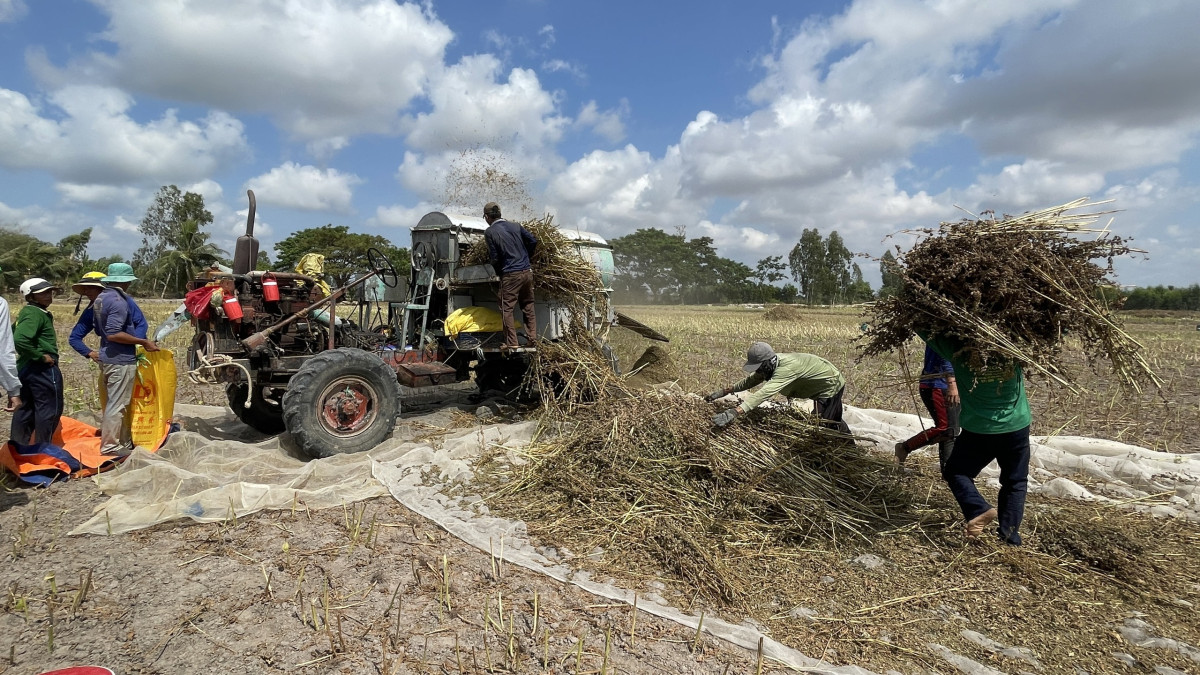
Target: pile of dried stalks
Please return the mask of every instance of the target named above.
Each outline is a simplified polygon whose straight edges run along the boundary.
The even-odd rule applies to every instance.
[[[971,218],[915,232],[926,237],[899,258],[895,271],[904,281],[899,294],[879,301],[868,311],[871,327],[861,339],[863,357],[898,349],[916,333],[952,337],[961,342],[968,362],[976,369],[1018,363],[1071,388],[1071,377],[1060,360],[1066,334],[1077,340],[1090,364],[1106,358],[1122,384],[1136,388],[1147,381],[1157,385],[1159,381],[1139,353],[1140,345],[1123,331],[1103,297],[1115,284],[1109,279],[1114,258],[1136,251],[1121,238],[1091,227],[1106,211],[1076,212],[1103,204],[1080,199],[1064,205],[1018,216]]]
[[[644,394],[638,398],[607,396],[588,406],[576,406],[569,415],[548,415],[544,439],[528,448],[528,463],[515,467],[499,464],[484,472],[499,486],[488,502],[496,509],[525,521],[541,542],[587,554],[600,547],[623,570],[676,575],[715,601],[741,605],[749,591],[773,582],[739,563],[769,550],[794,550],[805,542],[860,538],[891,519],[889,527],[897,526],[898,513],[909,498],[901,494],[890,462],[822,432],[806,414],[786,409],[756,410],[724,430],[711,425],[712,407],[693,396]]]
[[[773,305],[763,313],[762,318],[768,321],[781,321],[794,322],[802,319],[803,315],[799,309],[790,305]]]
[[[548,214],[543,217],[527,220],[520,224],[531,232],[539,241],[531,260],[535,288],[549,296],[571,305],[576,305],[585,308],[604,301],[602,281],[598,269],[579,254],[574,242],[566,237],[553,222],[553,216]],[[465,265],[488,263],[488,251],[485,243],[481,242],[465,252],[460,264]]]
[[[578,313],[573,311],[571,326],[562,338],[555,341],[544,340],[540,342],[523,385],[527,390],[535,386],[539,389],[547,420],[568,417],[579,404],[591,403],[606,397],[625,397],[630,395],[630,389],[616,372],[610,353],[597,337],[587,330],[580,319]]]

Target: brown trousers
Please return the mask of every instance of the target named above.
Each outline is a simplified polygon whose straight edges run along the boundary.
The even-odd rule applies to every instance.
[[[505,344],[511,346],[519,346],[515,325],[514,314],[515,307],[519,304],[523,312],[527,341],[532,342],[536,340],[537,323],[536,322],[533,283],[533,274],[530,269],[502,275],[500,279],[499,304],[502,320]]]

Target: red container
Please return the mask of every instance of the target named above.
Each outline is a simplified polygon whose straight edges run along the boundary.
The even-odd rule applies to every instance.
[[[243,316],[243,311],[236,296],[231,295],[223,298],[223,307],[227,318],[232,321],[240,321]]]
[[[280,300],[280,295],[277,281],[273,274],[268,272],[263,275],[262,280],[263,297],[264,301],[272,302],[276,302]]]

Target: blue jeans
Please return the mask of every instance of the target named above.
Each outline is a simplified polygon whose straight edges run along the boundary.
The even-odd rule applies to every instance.
[[[999,465],[1001,486],[998,496],[998,535],[1006,543],[1016,545],[1021,543],[1019,528],[1022,521],[1027,490],[1030,453],[1029,426],[1020,430],[998,434],[978,434],[964,429],[956,440],[953,450],[943,469],[943,477],[957,500],[965,519],[970,520],[992,508],[976,489],[974,478],[994,459]]]

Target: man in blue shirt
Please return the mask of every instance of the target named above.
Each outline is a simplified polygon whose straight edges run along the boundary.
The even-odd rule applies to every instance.
[[[515,325],[514,310],[519,303],[524,314],[526,338],[529,343],[536,343],[537,328],[534,299],[533,280],[530,258],[537,245],[537,239],[524,227],[502,219],[499,204],[490,201],[484,208],[484,217],[489,226],[485,233],[490,261],[500,278],[499,303],[504,334],[504,348],[510,349],[519,347]]]
[[[102,272],[88,272],[81,281],[71,286],[72,291],[87,299],[89,304],[79,315],[77,322],[69,336],[69,345],[82,356],[100,364],[99,351],[90,347],[83,340],[89,334],[95,332],[94,303],[98,295],[106,288],[100,280],[106,275]],[[148,332],[148,324],[140,308],[130,300],[129,308],[133,324],[131,333],[134,337],[145,338]]]
[[[114,263],[108,266],[106,276],[102,278],[105,286],[93,302],[94,330],[100,337],[99,361],[101,369],[101,383],[107,398],[101,426],[101,454],[120,457],[128,456],[133,450],[129,420],[126,413],[132,397],[137,369],[136,347],[140,345],[148,352],[157,351],[159,347],[152,341],[135,335],[133,310],[137,305],[125,292],[131,282],[136,280],[132,267],[124,263]]]

